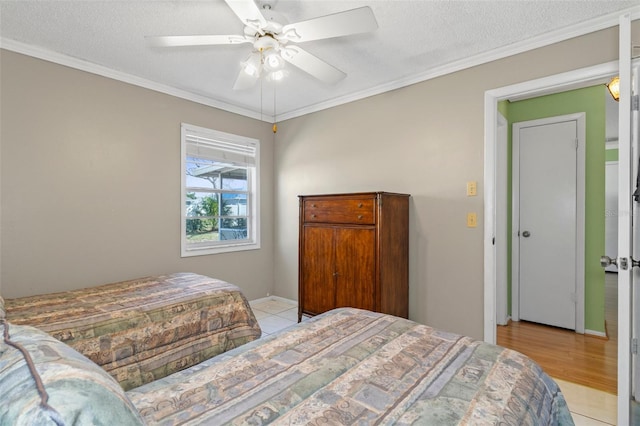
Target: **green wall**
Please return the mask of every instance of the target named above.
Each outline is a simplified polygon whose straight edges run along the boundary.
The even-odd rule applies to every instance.
[[[512,151],[512,124],[520,122],[581,112],[586,112],[586,176],[585,189],[586,193],[585,232],[585,329],[605,334],[604,303],[604,285],[605,273],[599,262],[600,257],[604,252],[604,222],[605,200],[604,195],[605,181],[605,105],[606,87],[601,85],[515,102],[500,102],[498,109],[509,122],[508,147],[509,164],[508,169],[508,235],[512,235],[511,211],[512,171],[511,163]],[[508,242],[508,312],[511,313],[511,238]]]

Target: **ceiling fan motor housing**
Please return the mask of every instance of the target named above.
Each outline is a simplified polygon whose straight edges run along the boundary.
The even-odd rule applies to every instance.
[[[261,51],[266,51],[270,49],[277,49],[280,42],[273,37],[271,34],[267,34],[258,37],[253,44],[255,49]]]

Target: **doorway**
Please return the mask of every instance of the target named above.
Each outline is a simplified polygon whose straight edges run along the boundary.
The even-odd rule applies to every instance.
[[[504,247],[508,246],[506,239],[494,239],[497,224],[493,221],[498,211],[506,211],[508,206],[501,201],[505,198],[501,192],[503,187],[496,183],[496,178],[507,173],[495,168],[502,163],[496,154],[505,149],[495,145],[498,140],[498,102],[513,99],[528,99],[579,87],[587,87],[608,82],[611,76],[617,74],[619,64],[615,61],[600,65],[513,85],[487,91],[485,95],[485,158],[484,177],[485,196],[484,249],[485,270],[484,280],[485,284],[484,303],[484,340],[490,343],[496,343],[496,273],[497,253],[505,253]]]
[[[500,274],[496,266],[505,260],[497,258],[508,252],[508,239],[495,238],[503,223],[495,223],[495,216],[509,209],[504,196],[504,186],[499,184],[497,179],[506,176],[506,171],[496,168],[505,162],[499,156],[507,150],[496,144],[502,139],[498,137],[498,126],[499,122],[498,103],[502,101],[529,99],[576,88],[605,84],[618,70],[618,62],[614,61],[609,63],[565,73],[497,89],[490,90],[485,93],[485,161],[484,176],[485,198],[484,249],[485,271],[484,280],[485,284],[484,303],[484,340],[490,343],[496,343],[496,293],[506,293],[506,289],[501,287],[496,291],[496,275]]]

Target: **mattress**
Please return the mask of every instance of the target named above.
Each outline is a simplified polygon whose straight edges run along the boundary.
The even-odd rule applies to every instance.
[[[185,424],[247,425],[268,423],[292,425],[349,424],[445,425],[468,424],[539,425],[573,424],[566,402],[556,383],[531,359],[517,352],[452,333],[435,329],[402,318],[350,308],[341,308],[315,317],[277,334],[260,339],[177,373],[126,393],[148,424],[172,425]]]
[[[71,291],[14,299],[6,299],[6,317],[12,324],[35,326],[69,345],[109,372],[124,389],[130,389],[166,376],[260,337],[261,331],[248,302],[238,287],[224,281],[192,273],[177,273],[168,275],[149,277]]]

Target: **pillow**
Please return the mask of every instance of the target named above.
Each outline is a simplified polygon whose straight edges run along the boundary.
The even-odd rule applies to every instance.
[[[116,381],[102,369],[72,348],[34,327],[13,325],[4,320],[0,320],[0,393],[2,400],[0,407],[0,424],[15,425],[74,425],[142,425],[143,421],[139,414]],[[27,352],[35,369],[35,378],[29,367],[27,357],[17,348],[5,342],[3,335],[8,326],[9,341],[17,344]],[[38,391],[37,378],[40,380],[49,399],[42,398]],[[42,405],[43,400],[48,404]]]

